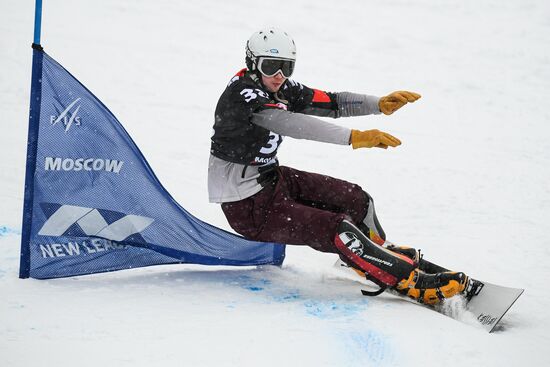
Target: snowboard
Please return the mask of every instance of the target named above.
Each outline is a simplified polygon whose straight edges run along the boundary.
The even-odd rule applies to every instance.
[[[471,300],[467,303],[467,310],[471,312],[484,329],[490,332],[494,331],[498,324],[506,313],[523,293],[524,289],[515,288],[502,286],[494,284],[488,282],[480,281],[482,287],[477,295],[474,295]]]
[[[514,288],[498,285],[483,281],[472,279],[471,281],[476,284],[477,288],[469,300],[462,296],[456,296],[444,301],[441,305],[433,306],[423,305],[395,291],[388,289],[385,291],[392,294],[450,317],[462,322],[470,324],[475,323],[490,333],[498,329],[497,326],[505,314],[522,294],[525,289]],[[339,258],[334,266],[341,271],[346,272],[349,278],[359,281],[366,280]],[[439,271],[445,271],[447,270],[424,260],[423,261],[434,268]],[[376,292],[369,292],[363,291],[363,294],[376,294]],[[469,317],[465,317],[464,311],[470,313]]]

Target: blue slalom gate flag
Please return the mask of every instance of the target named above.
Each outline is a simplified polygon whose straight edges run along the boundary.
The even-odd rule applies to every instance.
[[[283,264],[285,245],[249,241],[197,219],[180,206],[163,187],[136,145],[120,123],[104,104],[39,46],[34,48],[29,131],[21,252],[20,277],[41,279],[71,276],[170,263],[192,263],[210,265],[242,265]]]

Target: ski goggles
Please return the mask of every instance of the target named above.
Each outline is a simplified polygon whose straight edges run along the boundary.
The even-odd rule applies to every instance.
[[[293,74],[295,62],[294,60],[283,59],[269,58],[260,58],[258,65],[258,69],[264,76],[268,77],[272,77],[276,75],[280,71],[285,78],[289,78]]]

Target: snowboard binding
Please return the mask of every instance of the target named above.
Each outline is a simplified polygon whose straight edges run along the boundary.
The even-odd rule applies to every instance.
[[[475,296],[477,296],[481,291],[484,286],[484,283],[480,281],[470,278],[470,280],[464,292],[464,294],[468,302]]]
[[[399,282],[394,288],[397,292],[424,304],[431,305],[435,305],[447,298],[463,293],[470,282],[469,277],[461,272],[444,272],[431,274],[425,273],[418,269],[414,269],[411,273],[408,278]]]
[[[338,228],[338,232],[335,238],[335,244],[341,255],[341,259],[361,276],[377,284],[380,288],[374,291],[361,290],[362,294],[366,296],[376,296],[388,289],[413,299],[420,303],[433,306],[448,298],[462,294],[469,300],[480,291],[482,283],[469,278],[466,274],[459,272],[454,272],[424,260],[420,251],[413,248],[397,246],[387,241],[382,244],[376,242],[368,237],[351,222],[343,219]]]

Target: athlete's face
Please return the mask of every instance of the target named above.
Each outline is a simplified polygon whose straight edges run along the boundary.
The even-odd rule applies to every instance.
[[[287,78],[286,79],[280,71],[272,77],[268,77],[262,74],[261,76],[262,78],[262,82],[264,85],[269,91],[274,93],[278,91],[286,80]]]

